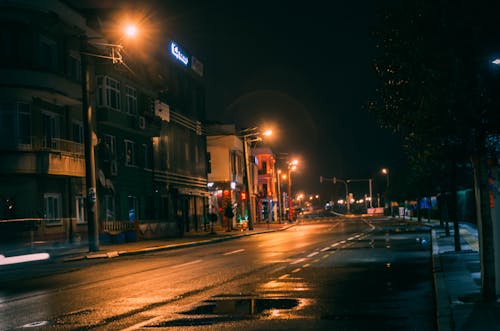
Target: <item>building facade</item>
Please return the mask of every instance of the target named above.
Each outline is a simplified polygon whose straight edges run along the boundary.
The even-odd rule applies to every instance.
[[[209,165],[207,176],[210,195],[209,210],[218,215],[219,225],[229,228],[241,227],[246,228],[249,215],[248,193],[246,189],[245,176],[243,144],[242,140],[236,135],[236,130],[234,125],[220,125],[211,125],[207,127],[207,145]],[[230,224],[227,224],[228,220],[224,218],[224,212],[229,205],[233,211],[234,217],[229,220]]]
[[[16,2],[0,2],[1,29],[0,66],[0,155],[0,195],[3,206],[0,220],[13,220],[2,224],[2,239],[18,239],[26,234],[26,230],[34,230],[45,238],[60,237],[86,230],[85,220],[82,214],[84,199],[83,180],[85,173],[81,96],[81,67],[78,35],[76,30],[85,31],[85,20],[77,13],[58,2],[44,3],[24,1],[22,7]]]
[[[95,156],[96,198],[99,231],[105,241],[125,232],[133,234],[132,239],[160,236],[178,236],[187,231],[200,230],[208,205],[206,170],[206,143],[203,127],[204,111],[203,64],[192,56],[187,57],[189,66],[180,63],[166,40],[164,49],[146,62],[134,56],[122,58],[128,66],[101,57],[110,50],[91,42],[95,37],[102,38],[98,25],[88,26],[89,18],[62,2],[1,1],[0,92],[0,155],[0,195],[2,206],[0,213],[1,236],[14,239],[73,241],[86,239],[88,226],[85,208],[87,190],[85,176],[84,127],[82,112],[82,56],[88,61],[89,84],[86,88],[89,106],[92,110],[93,144]],[[82,53],[82,36],[86,36],[89,42]]]
[[[277,180],[276,157],[270,147],[258,147],[253,150],[257,163],[258,180],[257,181],[257,221],[260,222],[273,222],[278,221],[278,203]]]

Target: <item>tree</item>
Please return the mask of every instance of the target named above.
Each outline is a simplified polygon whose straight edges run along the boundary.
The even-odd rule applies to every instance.
[[[500,134],[499,107],[499,97],[492,91],[499,86],[495,73],[487,70],[487,56],[495,47],[495,37],[500,28],[495,17],[497,11],[489,3],[458,1],[413,0],[395,4],[384,9],[380,26],[376,32],[380,54],[375,61],[375,70],[381,83],[376,100],[369,101],[369,110],[376,115],[381,125],[402,135],[414,178],[420,185],[420,190],[429,190],[429,173],[451,175],[437,177],[445,180],[430,181],[436,187],[446,187],[452,192],[456,192],[458,186],[456,173],[458,165],[470,162],[473,166],[478,215],[478,228],[480,233],[483,294],[484,300],[492,300],[496,297],[493,255],[493,243],[491,217],[487,197],[487,159],[492,156],[492,146],[490,137]],[[455,249],[460,250],[456,207],[452,204],[450,209],[455,225]]]

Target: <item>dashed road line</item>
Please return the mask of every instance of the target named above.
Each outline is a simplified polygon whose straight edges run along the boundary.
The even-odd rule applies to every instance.
[[[230,255],[238,253],[245,251],[245,249],[241,249],[237,250],[225,253],[222,255]]]
[[[302,259],[299,259],[295,261],[290,263],[291,265],[300,263],[306,260],[305,258],[300,258]]]
[[[198,260],[196,260],[181,264],[179,265],[175,265],[171,267],[173,268],[178,268],[194,264],[202,262],[202,260],[200,259]]]

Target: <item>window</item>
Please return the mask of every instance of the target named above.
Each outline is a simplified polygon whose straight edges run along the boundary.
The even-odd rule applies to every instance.
[[[62,224],[61,215],[61,193],[44,193],[44,201],[45,211],[44,216],[46,224],[51,225],[57,225]]]
[[[134,166],[136,165],[135,152],[135,144],[133,141],[125,140],[125,165],[128,166]]]
[[[75,142],[82,144],[84,143],[84,135],[83,126],[82,122],[77,121],[73,121],[72,124],[72,140]]]
[[[190,160],[189,149],[189,145],[186,141],[184,144],[184,146],[185,160],[188,161]]]
[[[71,50],[68,57],[67,74],[69,78],[80,82],[82,78],[81,67],[81,61],[79,53]]]
[[[104,142],[106,146],[109,153],[109,160],[116,160],[116,140],[115,136],[104,134]]]
[[[3,103],[0,103],[0,137],[4,137],[3,141],[14,142],[15,146],[24,145],[31,145],[32,134],[31,113],[30,105],[26,103],[7,102]]]
[[[209,152],[207,152],[207,173],[209,173],[209,175],[212,171],[211,157],[211,153]]]
[[[137,113],[137,93],[136,89],[132,87],[127,85],[125,88],[125,97],[126,105],[125,103],[126,110],[125,108],[126,113],[130,114],[131,115],[136,115]]]
[[[121,99],[120,92],[120,85],[119,81],[107,76],[98,76],[97,79],[98,90],[97,101],[99,106],[107,107],[111,108],[115,110],[120,110],[121,106],[120,97]]]
[[[76,196],[75,199],[76,204],[75,208],[76,212],[76,224],[81,224],[85,223],[85,198],[82,196]]]
[[[144,169],[151,169],[150,154],[150,149],[148,145],[146,144],[141,145],[143,146],[144,165]]]
[[[128,217],[129,221],[134,221],[139,219],[139,201],[137,197],[132,195],[129,195],[128,198]]]
[[[57,54],[57,46],[55,41],[49,38],[44,36],[40,36],[39,41],[39,56],[40,66],[45,69],[52,71],[57,70],[57,61],[58,63]]]
[[[43,128],[42,126],[44,141],[44,148],[55,148],[56,146],[53,138],[60,138],[60,116],[56,114],[49,112],[43,112],[42,116],[43,118]]]
[[[13,31],[11,31],[8,29],[2,28],[0,31],[0,42],[2,46],[0,49],[0,58],[3,60],[11,60],[15,59],[15,55],[17,54],[17,39]]]
[[[113,196],[109,194],[105,194],[104,196],[104,200],[105,216],[106,221],[113,221],[116,219],[115,210],[115,200]]]

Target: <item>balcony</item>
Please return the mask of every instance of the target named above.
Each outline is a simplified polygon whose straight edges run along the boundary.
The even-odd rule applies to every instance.
[[[26,137],[12,137],[0,139],[0,149],[2,152],[2,161],[0,164],[0,173],[5,174],[41,174],[80,177],[85,177],[85,169],[84,148],[82,144],[67,140],[58,138],[32,137],[24,136]]]

